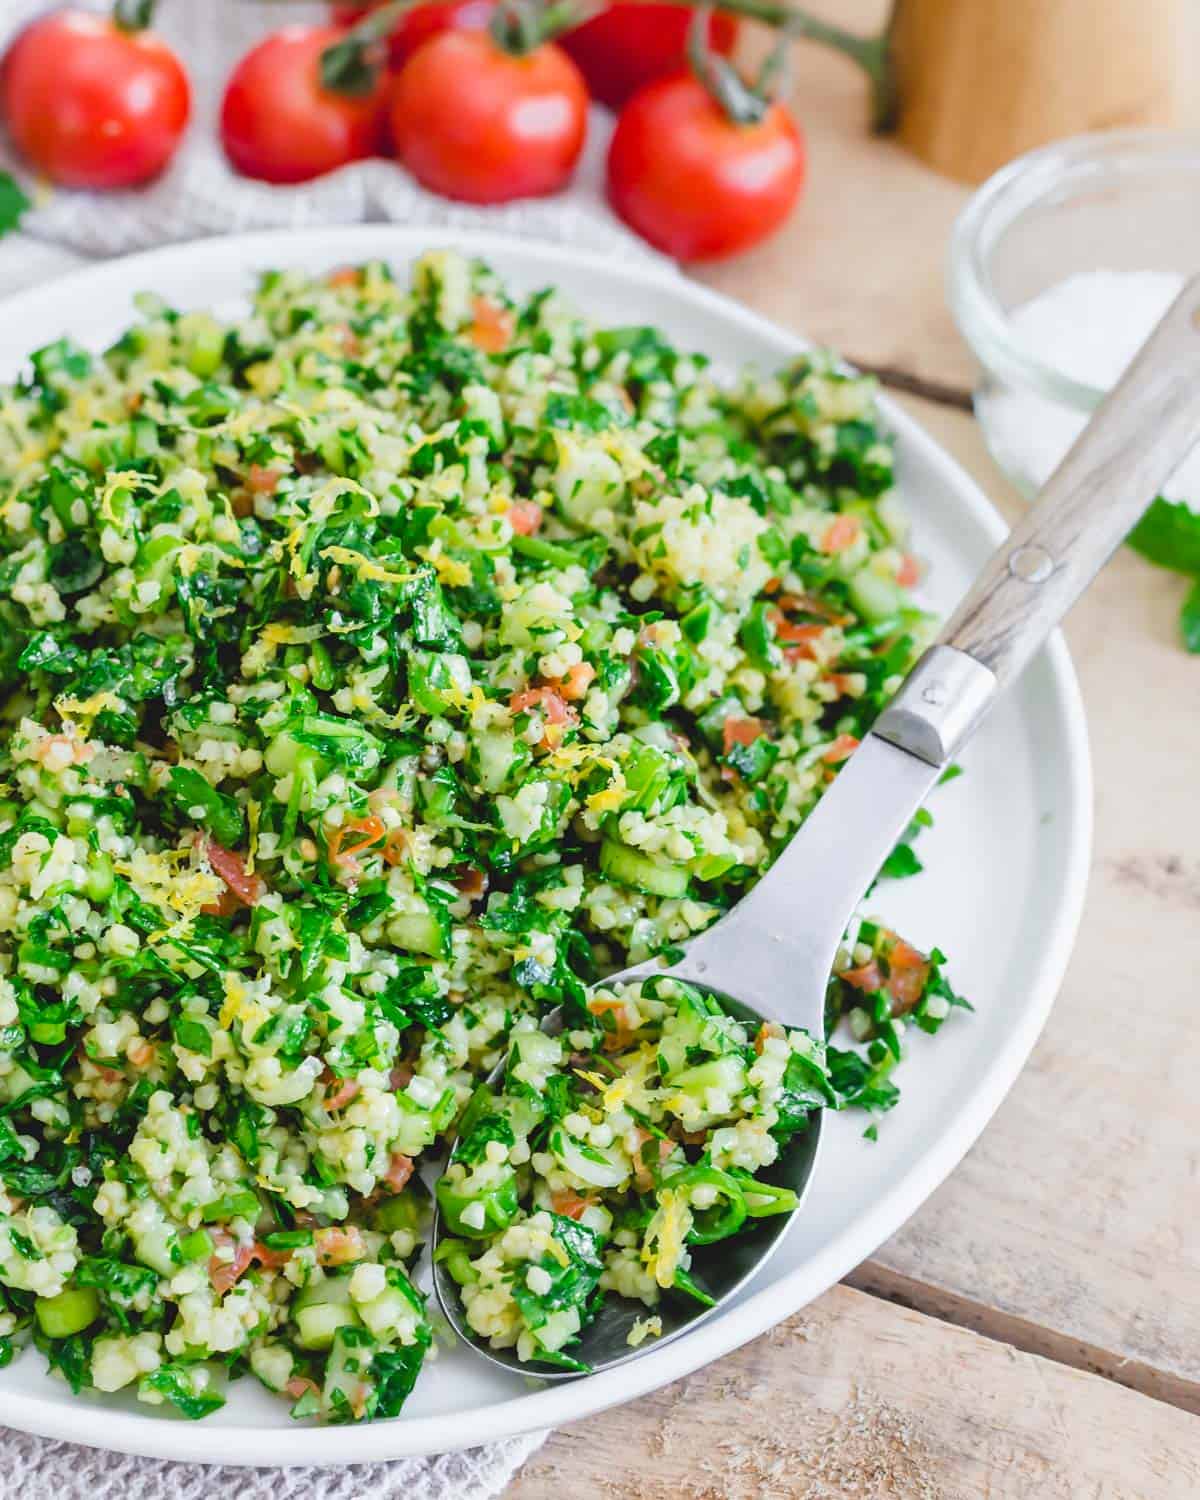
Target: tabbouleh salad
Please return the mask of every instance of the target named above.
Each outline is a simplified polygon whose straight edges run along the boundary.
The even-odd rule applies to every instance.
[[[908,591],[919,580],[870,383],[817,354],[725,387],[649,327],[591,328],[553,290],[516,298],[485,265],[442,251],[421,258],[406,287],[384,265],[263,275],[248,316],[229,322],[139,298],[140,320],[100,357],[60,340],[33,354],[27,375],[0,396],[0,1363],[31,1340],[74,1389],[122,1390],[196,1418],[222,1405],[227,1377],[251,1373],[301,1415],[353,1421],[396,1414],[431,1348],[431,1320],[413,1279],[431,1207],[418,1169],[440,1161],[479,1082],[511,1048],[502,1098],[475,1097],[439,1195],[473,1328],[528,1358],[569,1360],[572,1336],[603,1294],[642,1299],[648,1337],[660,1296],[696,1295],[689,1250],[788,1205],[754,1177],[819,1104],[889,1108],[905,1018],[933,1032],[957,1000],[939,965],[875,922],[855,924],[829,989],[829,1029],[847,1018],[848,1048],[771,1026],[753,1038],[695,990],[667,981],[585,994],[586,985],[705,929],[761,875],[837,772],[932,632]],[[568,1030],[546,1038],[537,1020],[561,1003]],[[907,842],[884,873],[920,868]]]

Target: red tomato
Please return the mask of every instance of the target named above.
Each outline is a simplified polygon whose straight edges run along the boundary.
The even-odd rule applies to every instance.
[[[392,1154],[384,1179],[393,1191],[398,1192],[402,1191],[412,1175],[414,1168],[414,1161],[406,1155],[397,1151]]]
[[[594,98],[617,110],[643,85],[683,69],[687,63],[687,39],[693,11],[686,7],[643,0],[616,0],[597,15],[560,37],[560,43],[580,68]],[[738,19],[725,13],[714,13],[709,22],[710,47],[718,54],[730,55],[738,35]]]
[[[506,52],[486,33],[450,31],[432,38],[408,61],[394,84],[391,118],[395,154],[425,186],[446,197],[483,204],[550,194],[565,185],[577,162],[585,139],[588,95],[577,68],[556,44],[546,43],[519,57]]]
[[[544,516],[544,511],[541,505],[532,500],[519,500],[514,502],[507,513],[509,521],[515,533],[525,536],[533,535],[541,526]]]
[[[893,998],[892,1014],[905,1015],[919,1003],[929,976],[931,965],[924,955],[903,940],[898,940],[888,954],[889,970],[888,990]]]
[[[805,174],[805,146],[798,127],[782,104],[772,104],[761,121],[746,125],[731,121],[696,78],[682,74],[650,84],[640,90],[621,113],[608,156],[608,195],[616,213],[655,247],[687,262],[722,257],[747,249],[768,236],[784,222],[799,197]]]
[[[431,3],[420,4],[402,13],[395,23],[388,37],[389,61],[393,70],[398,71],[424,41],[444,30],[482,31],[488,26],[494,10],[494,0],[431,0]],[[358,5],[333,5],[333,15],[336,23],[345,26],[353,25],[375,7]]]
[[[843,733],[838,735],[822,755],[821,760],[829,765],[839,764],[849,758],[857,748],[860,742],[858,738],[848,733]]]
[[[723,748],[725,756],[729,754],[735,744],[747,746],[751,745],[765,733],[765,726],[762,720],[754,717],[745,717],[731,716],[725,719],[723,726]]]
[[[239,61],[226,87],[221,116],[221,138],[230,163],[244,175],[279,184],[303,182],[363,158],[382,153],[385,146],[385,81],[382,77],[368,95],[347,95],[325,88],[320,77],[320,55],[344,34],[334,26],[291,26],[270,35]]]
[[[70,187],[101,190],[132,187],[157,176],[174,156],[190,117],[190,86],[178,56],[160,39],[148,31],[125,31],[104,16],[63,9],[36,20],[19,33],[0,65],[0,108],[16,146],[31,163],[57,183]]]
[[[514,314],[508,309],[497,305],[485,296],[477,296],[472,303],[473,321],[465,335],[483,353],[499,353],[507,349],[512,340],[516,322]]]
[[[226,849],[214,840],[208,839],[205,845],[205,854],[212,870],[225,884],[229,893],[244,905],[255,906],[266,890],[259,877],[247,874],[241,855]]]
[[[581,1220],[588,1208],[595,1205],[599,1200],[595,1197],[581,1196],[573,1188],[558,1189],[551,1194],[551,1207],[555,1213],[577,1221]]]
[[[858,539],[863,525],[857,516],[840,514],[830,523],[819,541],[819,549],[826,554],[835,555],[852,547]]]
[[[914,587],[921,581],[921,566],[919,560],[911,554],[903,554],[896,573],[896,580],[899,585],[906,588]]]

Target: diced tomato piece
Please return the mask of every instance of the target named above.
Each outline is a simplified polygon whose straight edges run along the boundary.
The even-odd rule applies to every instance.
[[[596,676],[596,669],[588,662],[580,662],[573,665],[558,686],[558,691],[563,698],[570,701],[578,701],[585,698],[592,682]]]
[[[544,516],[543,508],[534,500],[517,500],[510,508],[507,514],[509,522],[514,532],[526,536],[536,533],[542,523]]]
[[[226,888],[221,893],[220,897],[216,902],[203,905],[202,910],[205,914],[223,917],[230,917],[243,908],[243,903],[232,889]]]
[[[337,827],[329,830],[326,837],[327,853],[330,864],[349,874],[356,875],[360,872],[360,866],[355,856],[386,839],[388,831],[383,819],[373,814],[364,818],[347,820]],[[343,849],[344,840],[356,834],[362,834],[361,838]]]
[[[754,717],[745,717],[731,716],[725,719],[723,726],[723,752],[727,756],[735,744],[751,745],[765,733],[766,727],[762,720]]]
[[[617,1022],[615,1030],[604,1032],[603,1047],[606,1052],[619,1052],[625,1050],[633,1040],[638,1022],[638,1016],[631,1011],[626,1001],[615,997],[611,998],[599,997],[588,1002],[589,1011],[598,1017],[610,1012],[614,1013]]]
[[[913,1010],[920,1000],[929,976],[931,965],[926,956],[902,939],[897,938],[893,945],[886,950],[889,974],[886,988],[894,1001],[891,1008],[893,1016],[904,1015]]]
[[[510,345],[515,329],[515,317],[511,310],[502,307],[483,295],[475,297],[472,305],[473,321],[467,331],[467,337],[481,352],[494,354],[504,351]]]
[[[788,661],[811,660],[818,660],[817,644],[825,634],[828,628],[825,624],[813,623],[793,623],[780,618],[775,625],[777,639],[785,643],[784,656]]]
[[[255,1261],[267,1270],[278,1270],[288,1263],[293,1253],[292,1249],[274,1250],[260,1241],[238,1244],[225,1229],[210,1229],[210,1234],[220,1250],[236,1246],[232,1260],[224,1260],[214,1254],[209,1261],[209,1281],[218,1296],[222,1296],[233,1287]]]
[[[762,587],[762,592],[767,595],[771,596],[779,592],[782,585],[781,579],[777,577],[771,577],[766,581]]]
[[[857,684],[855,674],[830,673],[826,679],[835,689],[839,694],[848,695]]]
[[[252,1251],[252,1258],[260,1264],[264,1269],[273,1270],[280,1269],[289,1262],[294,1252],[292,1249],[272,1249],[260,1241],[255,1241]]]
[[[390,1188],[397,1193],[403,1190],[413,1173],[414,1163],[410,1157],[399,1152],[394,1152],[384,1179]]]
[[[326,1111],[334,1111],[342,1109],[354,1099],[360,1091],[360,1084],[354,1079],[344,1078],[339,1081],[336,1087],[325,1095],[323,1104]]]
[[[860,743],[857,737],[846,733],[838,735],[821,757],[822,761],[831,765],[839,764],[849,758]]]
[[[333,287],[357,286],[360,278],[359,270],[351,265],[334,269],[326,275],[326,284]]]
[[[143,1069],[149,1066],[155,1057],[155,1049],[149,1041],[143,1039],[127,1051],[127,1056],[130,1062],[135,1068]]]
[[[843,971],[839,977],[846,983],[867,994],[877,993],[883,986],[882,970],[878,961],[873,958],[863,965]]]
[[[904,554],[896,573],[896,580],[899,585],[906,588],[913,588],[920,582],[921,574],[921,567],[919,561],[911,554]]]
[[[285,1394],[297,1400],[309,1393],[320,1394],[320,1387],[312,1380],[305,1376],[293,1375],[286,1383],[283,1389]]]
[[[318,1263],[324,1266],[345,1264],[364,1258],[365,1246],[361,1232],[356,1225],[342,1227],[329,1227],[316,1230],[314,1238]]]
[[[236,1246],[232,1259],[225,1260],[214,1254],[209,1260],[209,1277],[211,1285],[218,1296],[222,1296],[233,1287],[254,1260],[254,1244],[248,1243]],[[226,1249],[235,1244],[231,1236],[223,1231],[209,1231],[219,1248]]]
[[[819,549],[826,554],[835,555],[848,550],[857,541],[862,529],[862,523],[857,516],[841,514],[837,516],[826,529],[820,540]]]
[[[582,1196],[571,1188],[557,1190],[551,1194],[551,1207],[555,1213],[579,1222],[588,1208],[594,1206],[597,1199],[591,1196]]]
[[[563,698],[557,691],[550,689],[545,689],[542,704],[545,716],[549,723],[557,725],[562,724],[575,723],[577,717],[575,711],[569,707]]]
[[[656,1137],[642,1127],[638,1127],[638,1146],[635,1155],[635,1165],[633,1175],[635,1187],[642,1192],[648,1191],[655,1184],[652,1169],[643,1159],[643,1146],[652,1139],[656,1141],[658,1159],[660,1163],[668,1158],[676,1148],[674,1142],[667,1138]]]
[[[465,897],[472,900],[478,899],[486,892],[488,885],[488,875],[483,869],[471,867],[462,873],[455,881],[456,889]]]
[[[511,697],[509,704],[510,711],[515,714],[536,709],[546,721],[547,729],[539,743],[544,747],[553,747],[561,737],[560,733],[554,732],[576,724],[579,720],[576,711],[568,705],[557,689],[547,686],[541,686],[522,690]]]
[[[274,493],[282,476],[282,471],[264,468],[252,463],[248,472],[246,480],[247,487],[255,493],[266,494]]]
[[[225,884],[229,892],[243,905],[254,906],[262,897],[266,888],[260,878],[247,873],[241,856],[235,852],[227,850],[210,838],[204,844],[205,855],[212,870]],[[228,914],[221,909],[225,902],[223,897],[221,901],[204,909],[217,914]]]
[[[760,1027],[755,1037],[754,1048],[756,1055],[761,1056],[767,1039],[774,1037],[779,1038],[785,1035],[784,1029],[778,1022],[764,1021]]]

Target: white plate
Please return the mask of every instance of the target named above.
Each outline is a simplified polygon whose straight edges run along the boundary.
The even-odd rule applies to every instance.
[[[145,1455],[236,1464],[342,1463],[445,1451],[581,1418],[680,1378],[749,1340],[815,1298],[871,1253],[919,1207],[969,1149],[1011,1086],[1044,1024],[1066,964],[1080,915],[1090,851],[1092,781],[1078,686],[1064,645],[1056,636],[964,756],[967,774],[935,793],[935,827],[920,840],[926,874],[881,888],[874,904],[920,946],[940,945],[950,956],[952,980],[977,1006],[974,1017],[956,1012],[936,1039],[917,1034],[900,1075],[902,1102],[881,1124],[878,1144],[864,1142],[862,1114],[829,1117],[821,1165],[804,1214],[758,1280],[732,1305],[680,1340],[610,1373],[546,1387],[498,1372],[463,1348],[447,1350],[425,1371],[401,1418],[362,1427],[308,1428],[290,1422],[286,1407],[247,1378],[233,1387],[226,1408],[200,1424],[166,1418],[126,1398],[74,1398],[31,1350],[0,1373],[0,1421],[32,1432]],[[499,236],[375,226],[218,239],[175,247],[77,272],[0,304],[0,377],[11,378],[26,352],[65,333],[92,347],[114,338],[130,319],[134,292],[151,289],[178,307],[237,305],[258,269],[290,265],[318,270],[371,257],[386,258],[400,269],[430,244],[455,245],[485,258],[519,288],[558,284],[587,314],[603,322],[652,322],[685,347],[706,351],[723,369],[750,362],[769,369],[799,352],[803,340],[678,276],[612,265],[598,257]],[[916,549],[932,563],[929,594],[934,607],[951,607],[1006,528],[970,478],[904,413],[884,399],[885,417],[897,436],[901,486],[916,523]]]

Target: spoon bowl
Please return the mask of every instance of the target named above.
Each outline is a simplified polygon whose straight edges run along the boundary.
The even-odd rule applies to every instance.
[[[803,1206],[819,1152],[823,1111],[813,1111],[804,1127],[790,1138],[773,1164],[756,1175],[766,1184],[791,1190],[798,1200],[792,1210],[755,1219],[749,1229],[724,1240],[693,1247],[690,1276],[713,1301],[708,1307],[683,1292],[667,1291],[653,1311],[662,1322],[662,1334],[634,1348],[628,1340],[636,1322],[649,1311],[643,1304],[621,1297],[608,1297],[595,1319],[585,1327],[570,1353],[591,1371],[570,1370],[544,1362],[519,1360],[514,1348],[496,1349],[483,1342],[468,1324],[459,1286],[444,1263],[433,1257],[433,1286],[440,1308],[455,1332],[490,1363],[525,1376],[548,1381],[575,1380],[594,1370],[616,1366],[639,1356],[648,1345],[659,1347],[694,1327],[715,1311],[754,1277],[777,1247]],[[764,1018],[732,998],[719,993],[716,997],[726,1012],[755,1030]],[[431,1239],[435,1252],[443,1236],[441,1211],[435,1207]],[[561,1029],[563,1012],[555,1010],[541,1028],[551,1034]],[[489,1090],[498,1087],[506,1065],[503,1061],[485,1081]],[[605,987],[642,975],[639,968],[604,982]]]

